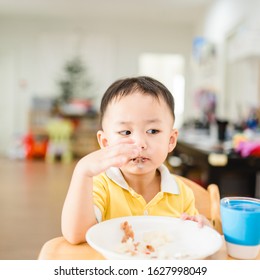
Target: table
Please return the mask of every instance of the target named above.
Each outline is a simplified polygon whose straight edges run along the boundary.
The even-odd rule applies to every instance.
[[[219,188],[221,197],[230,196],[238,196],[257,197],[259,191],[258,188],[257,177],[260,176],[260,157],[250,157],[244,158],[232,151],[225,148],[225,143],[221,143],[213,145],[208,139],[203,137],[199,138],[195,141],[180,137],[180,138],[174,151],[173,150],[173,155],[182,159],[181,174],[183,176],[189,178],[191,173],[200,174],[199,177],[203,178],[201,184],[207,186],[210,184],[217,184]]]
[[[39,260],[104,260],[104,257],[86,243],[83,243],[79,245],[73,245],[68,242],[62,237],[59,237],[52,239],[44,244],[42,248],[38,257]],[[206,259],[211,260],[233,260],[233,258],[227,255],[226,248],[224,241],[224,236],[223,239],[223,244],[220,250]],[[257,260],[260,260],[260,251],[257,257]]]

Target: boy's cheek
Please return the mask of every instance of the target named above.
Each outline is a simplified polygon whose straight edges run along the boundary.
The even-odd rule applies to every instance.
[[[101,141],[101,148],[104,148],[109,146],[116,145],[120,144],[120,143],[122,139],[123,138],[119,136],[115,136],[111,137],[110,135],[104,135],[101,140],[100,143]]]
[[[120,143],[120,137],[116,136],[111,136],[107,138],[107,145],[112,146],[110,145],[115,145]]]
[[[100,140],[101,146],[102,148],[113,145],[114,143],[115,145],[118,137],[112,136],[109,132],[109,134],[104,132],[103,133]]]

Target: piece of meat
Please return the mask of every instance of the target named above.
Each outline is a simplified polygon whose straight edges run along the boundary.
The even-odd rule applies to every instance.
[[[126,242],[130,237],[133,241],[134,239],[134,233],[132,229],[132,226],[128,224],[128,222],[126,221],[121,224],[121,228],[124,232],[124,235],[121,241],[122,243]]]

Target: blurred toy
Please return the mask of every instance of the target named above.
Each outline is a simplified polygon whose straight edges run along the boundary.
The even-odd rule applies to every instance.
[[[53,119],[49,121],[46,128],[49,138],[49,139],[46,156],[46,160],[50,162],[51,162],[55,161],[59,156],[61,160],[61,161],[65,163],[69,163],[72,159],[71,143],[71,137],[73,130],[73,125],[71,121],[60,118],[56,118],[58,119]]]
[[[25,145],[24,144],[23,139],[24,141],[24,137],[22,134],[16,133],[16,135],[15,133],[11,139],[10,143],[10,147],[8,149],[7,154],[9,158],[14,159],[25,159],[26,155]]]
[[[242,157],[255,156],[260,156],[260,140],[253,140],[249,137],[244,134],[238,134],[233,137],[233,143],[235,151],[241,155]]]
[[[240,153],[242,157],[255,156],[260,156],[260,141],[241,141],[237,146],[235,150],[236,150],[236,152]]]
[[[48,143],[48,139],[47,136],[43,135],[34,135],[31,133],[29,133],[24,136],[23,140],[25,151],[25,157],[26,159],[39,158],[45,158]]]

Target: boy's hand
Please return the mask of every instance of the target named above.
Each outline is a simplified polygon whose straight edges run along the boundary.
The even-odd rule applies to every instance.
[[[132,159],[137,157],[140,153],[141,149],[137,147],[131,139],[120,139],[118,143],[106,147],[91,153],[81,159],[77,165],[77,170],[80,170],[80,172],[84,172],[85,176],[92,177],[97,175],[111,167],[121,167],[125,164]]]
[[[180,218],[183,220],[189,220],[194,221],[198,223],[199,227],[202,227],[206,225],[212,227],[211,223],[210,222],[206,217],[202,215],[197,215],[193,216],[186,214],[188,213],[183,213]]]

